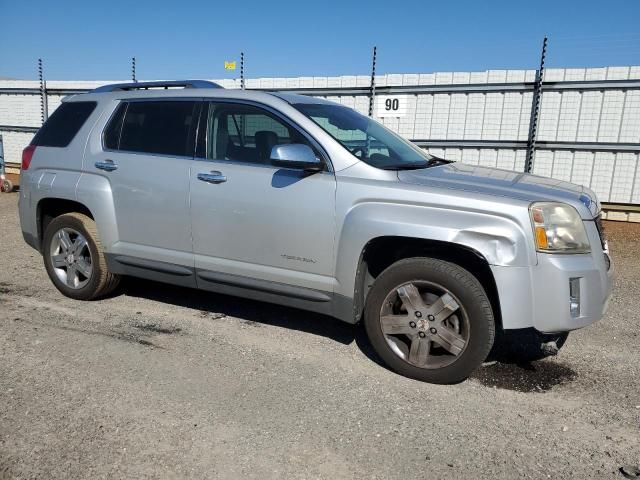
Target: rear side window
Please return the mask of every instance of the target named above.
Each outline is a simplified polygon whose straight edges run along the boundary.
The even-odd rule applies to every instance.
[[[64,147],[68,146],[87,119],[96,107],[96,102],[63,102],[39,130],[32,140],[31,144],[36,146],[55,147]]]
[[[198,102],[192,101],[145,101],[141,102],[129,102],[124,111],[122,105],[103,134],[106,148],[132,152],[139,152],[164,155],[187,156],[193,156],[195,140],[195,127],[197,122]]]

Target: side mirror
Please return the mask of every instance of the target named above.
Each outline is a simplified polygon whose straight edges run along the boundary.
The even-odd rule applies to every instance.
[[[273,146],[270,156],[271,163],[275,166],[292,169],[299,169],[311,172],[315,172],[323,170],[324,166],[322,161],[318,159],[313,151],[308,145],[300,144],[285,144]]]

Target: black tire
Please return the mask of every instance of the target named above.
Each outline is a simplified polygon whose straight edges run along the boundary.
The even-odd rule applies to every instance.
[[[8,193],[12,192],[14,187],[11,181],[7,179],[5,179],[2,184],[2,192]]]
[[[431,258],[411,258],[396,262],[381,273],[376,279],[367,298],[364,315],[365,328],[369,339],[375,351],[389,368],[402,375],[419,380],[439,384],[451,384],[463,381],[484,361],[491,350],[494,341],[495,327],[494,317],[489,299],[479,281],[469,272],[456,264]],[[400,284],[422,281],[441,286],[452,294],[466,313],[469,331],[466,346],[451,363],[440,368],[422,368],[412,364],[395,353],[390,346],[382,330],[380,319],[381,310],[386,299]]]
[[[79,300],[93,300],[107,295],[117,288],[120,281],[120,276],[109,272],[107,266],[103,248],[98,235],[95,222],[89,217],[81,213],[71,212],[54,218],[48,225],[44,233],[43,246],[43,257],[46,270],[51,280],[58,290],[66,296]],[[71,288],[59,279],[55,272],[51,256],[51,245],[54,235],[63,228],[70,228],[80,233],[85,237],[91,257],[92,273],[86,284],[81,288]]]
[[[490,355],[491,359],[506,363],[526,363],[541,360],[547,357],[556,355],[566,342],[569,332],[564,332],[553,334],[545,334],[532,329],[524,329],[520,330],[508,330],[501,332],[497,335],[493,350]]]

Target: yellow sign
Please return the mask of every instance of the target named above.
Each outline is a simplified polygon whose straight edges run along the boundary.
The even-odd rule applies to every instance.
[[[236,68],[236,61],[225,61],[224,64],[224,68],[227,70],[235,70]]]

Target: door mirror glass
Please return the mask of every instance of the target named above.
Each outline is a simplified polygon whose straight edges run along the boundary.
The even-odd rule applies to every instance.
[[[271,151],[270,159],[272,164],[279,167],[294,169],[301,169],[307,171],[319,171],[323,169],[323,164],[321,160],[317,158],[314,152],[308,145],[300,144],[285,144],[274,146]]]

